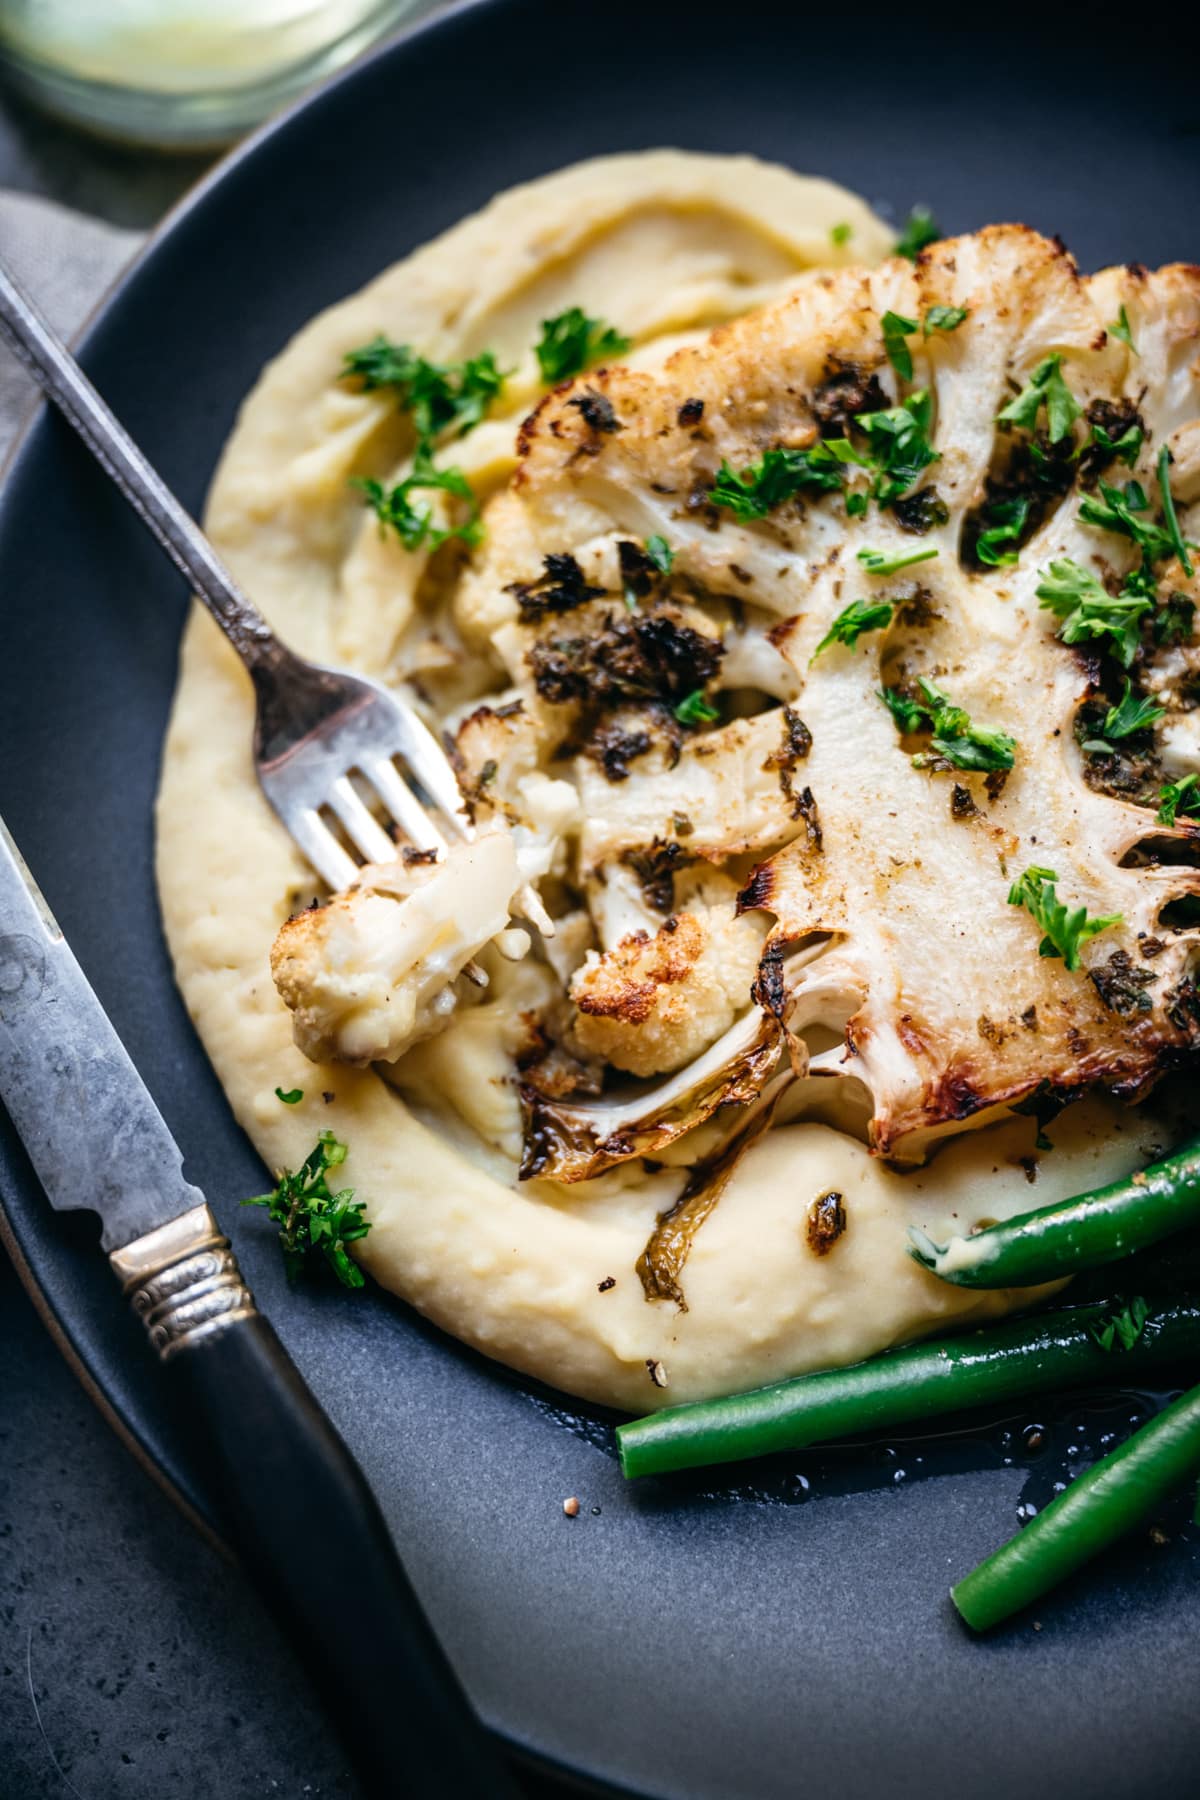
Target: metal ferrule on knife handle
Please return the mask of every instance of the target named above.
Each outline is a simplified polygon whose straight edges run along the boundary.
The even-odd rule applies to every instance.
[[[197,1206],[110,1254],[110,1263],[160,1358],[168,1360],[179,1352],[208,1340],[236,1322],[255,1315],[254,1298],[244,1281],[228,1239],[221,1232],[207,1203]]]

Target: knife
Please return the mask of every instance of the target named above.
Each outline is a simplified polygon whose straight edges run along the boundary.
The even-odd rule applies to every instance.
[[[0,819],[0,1094],[53,1208],[95,1210],[103,1222],[101,1244],[206,1451],[229,1538],[308,1667],[368,1796],[422,1800],[516,1800],[516,1792],[471,1710],[406,1577],[377,1503],[360,1469],[255,1303],[202,1192],[184,1179],[181,1153]],[[303,1554],[316,1541],[321,1555]]]

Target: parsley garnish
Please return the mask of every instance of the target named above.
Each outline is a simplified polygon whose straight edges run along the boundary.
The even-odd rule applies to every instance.
[[[304,1091],[298,1087],[286,1092],[277,1086],[274,1090],[276,1097],[284,1104],[290,1106],[298,1104],[304,1098]]]
[[[976,727],[965,710],[953,704],[946,694],[925,677],[919,677],[919,685],[923,698],[919,701],[890,688],[882,690],[879,696],[889,708],[901,731],[908,735],[928,727],[933,732],[930,751],[913,756],[913,765],[918,768],[946,765],[965,770],[984,771],[1010,770],[1013,766],[1016,741],[1010,734]]]
[[[1159,645],[1179,643],[1191,638],[1194,632],[1195,603],[1182,591],[1173,591],[1158,609],[1152,623],[1155,642]]]
[[[1154,603],[1148,595],[1128,590],[1117,596],[1110,596],[1095,575],[1070,559],[1062,558],[1051,562],[1036,590],[1041,606],[1054,612],[1063,621],[1059,634],[1063,642],[1070,645],[1085,639],[1110,637],[1112,650],[1126,669],[1130,666],[1137,648],[1141,622]]]
[[[1104,1314],[1089,1325],[1089,1333],[1102,1350],[1110,1352],[1118,1348],[1124,1351],[1129,1351],[1142,1335],[1148,1318],[1148,1302],[1141,1296],[1136,1296],[1124,1305],[1113,1304]]]
[[[1102,729],[1103,737],[1085,741],[1082,746],[1083,750],[1111,754],[1113,742],[1126,738],[1148,727],[1164,716],[1164,709],[1149,698],[1133,695],[1131,679],[1127,676],[1124,685],[1124,691],[1120,701],[1108,709]]]
[[[739,473],[724,460],[709,494],[710,500],[744,520],[761,518],[803,489],[812,488],[820,492],[834,491],[842,486],[841,465],[849,448],[843,440],[822,440],[807,450],[770,449]]]
[[[913,366],[911,353],[905,340],[907,336],[915,334],[919,329],[918,321],[888,310],[881,317],[881,327],[885,352],[889,361],[903,380],[912,380]]]
[[[852,647],[861,635],[881,629],[890,624],[894,610],[893,602],[858,600],[845,607],[835,618],[829,630],[818,644],[810,661],[810,666],[825,649],[836,643]]]
[[[588,317],[580,307],[575,306],[550,319],[542,321],[542,334],[535,351],[544,383],[554,385],[609,357],[618,356],[630,348],[632,340],[601,320]]]
[[[1167,827],[1175,827],[1178,812],[1188,815],[1200,814],[1200,777],[1195,773],[1189,773],[1176,782],[1162,785],[1160,792],[1160,804],[1155,821]]]
[[[407,550],[435,549],[448,540],[457,537],[469,545],[477,545],[483,533],[477,503],[467,478],[458,467],[437,468],[433,462],[429,443],[424,441],[417,446],[411,474],[388,490],[375,479],[356,478],[352,484],[361,488],[379,520],[381,533],[393,528]],[[471,513],[462,524],[445,528],[433,526],[431,509],[414,506],[410,495],[421,490],[443,491],[470,503]]]
[[[1100,423],[1094,423],[1091,431],[1090,444],[1106,454],[1107,458],[1120,460],[1132,467],[1136,461],[1144,439],[1144,431],[1138,423],[1131,423],[1118,438],[1113,438],[1110,432]]]
[[[847,222],[838,222],[830,229],[830,239],[834,247],[842,247],[849,242],[853,234],[853,227]]]
[[[1183,537],[1179,526],[1169,478],[1169,469],[1174,459],[1168,446],[1164,444],[1160,450],[1157,462],[1157,476],[1161,494],[1164,518],[1167,534],[1186,576],[1190,578],[1193,574],[1193,567],[1188,554],[1188,546]]]
[[[268,1207],[270,1218],[281,1226],[279,1238],[289,1281],[307,1272],[315,1261],[323,1260],[345,1287],[362,1288],[364,1276],[347,1252],[346,1245],[365,1237],[372,1226],[361,1217],[365,1202],[355,1201],[352,1187],[331,1193],[326,1178],[327,1172],[345,1161],[348,1146],[338,1141],[330,1130],[319,1133],[318,1143],[297,1173],[282,1171],[275,1191],[245,1200],[242,1204]]]
[[[687,695],[674,709],[674,716],[679,723],[689,727],[697,727],[703,724],[715,722],[720,716],[719,710],[711,705],[706,698],[703,689],[697,688]]]
[[[925,467],[940,459],[940,454],[934,450],[928,436],[932,413],[932,399],[927,389],[914,392],[897,407],[856,415],[855,423],[868,437],[870,461],[876,469],[870,492],[882,509],[907,492]]]
[[[997,416],[997,422],[1031,431],[1035,430],[1040,409],[1044,405],[1046,409],[1048,439],[1051,444],[1057,443],[1069,434],[1075,421],[1083,411],[1061,373],[1062,356],[1054,352],[1042,361],[1033,372],[1027,385]]]
[[[1174,533],[1138,516],[1148,510],[1149,502],[1144,490],[1136,480],[1130,480],[1122,489],[1100,482],[1101,501],[1089,495],[1080,503],[1079,516],[1084,522],[1127,537],[1140,547],[1148,564],[1172,554],[1178,529],[1177,524]]]
[[[942,233],[930,209],[924,205],[913,206],[893,252],[914,262],[923,248],[941,239]]]
[[[933,331],[951,332],[957,329],[967,318],[969,310],[966,306],[958,306],[934,305],[927,310],[924,316],[922,326],[923,335],[928,338]]]
[[[411,413],[419,438],[430,439],[453,427],[461,437],[479,423],[502,388],[508,372],[499,370],[494,353],[487,351],[458,365],[441,366],[418,355],[407,345],[396,344],[381,335],[368,344],[344,355],[342,377],[360,379],[365,392],[388,386],[395,389],[400,408]]]
[[[936,547],[918,549],[889,556],[883,552],[867,548],[858,550],[857,559],[868,574],[879,576],[895,573],[909,566],[937,557],[940,553]]]
[[[655,568],[665,575],[670,573],[676,554],[663,536],[655,534],[645,539],[645,551]]]
[[[869,498],[865,493],[859,492],[847,494],[845,502],[846,513],[849,518],[864,516],[868,510],[869,504]]]
[[[1069,971],[1079,970],[1081,946],[1102,931],[1123,921],[1120,914],[1090,919],[1084,905],[1072,910],[1058,900],[1056,886],[1058,876],[1053,870],[1032,866],[1027,868],[1009,890],[1008,904],[1026,908],[1044,934],[1039,945],[1039,955],[1043,957],[1061,957]]]
[[[1019,541],[1027,524],[1031,503],[1028,495],[1012,499],[992,501],[986,508],[986,516],[994,522],[981,531],[974,546],[975,553],[980,563],[993,567],[1017,564],[1020,556],[1017,550],[1000,550],[999,545]]]
[[[1108,333],[1126,344],[1134,355],[1140,355],[1133,341],[1131,328],[1125,304],[1122,303],[1116,320],[1108,324],[1107,329]]]

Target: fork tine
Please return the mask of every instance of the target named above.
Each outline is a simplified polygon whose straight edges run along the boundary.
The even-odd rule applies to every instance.
[[[284,822],[295,841],[325,883],[335,892],[345,888],[357,875],[357,867],[316,812],[308,808],[286,817]]]
[[[468,837],[470,828],[463,811],[463,799],[456,777],[443,748],[434,735],[410,706],[399,700],[397,704],[401,719],[398,752],[421,785],[446,816],[458,835]]]
[[[444,850],[446,846],[444,837],[403,781],[390,761],[382,759],[360,764],[361,771],[374,787],[390,813],[406,836],[417,848]]]
[[[346,776],[341,776],[333,783],[328,796],[329,803],[344,826],[352,842],[369,863],[390,862],[395,856],[395,845],[368,809]]]

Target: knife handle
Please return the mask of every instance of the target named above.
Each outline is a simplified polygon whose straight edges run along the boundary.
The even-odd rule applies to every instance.
[[[352,1765],[370,1799],[443,1800],[451,1794],[482,1800],[516,1800],[516,1791],[484,1734],[420,1607],[365,1477],[253,1299],[208,1206],[200,1206],[110,1257],[211,1458],[230,1540],[307,1666],[321,1700],[343,1738]]]

